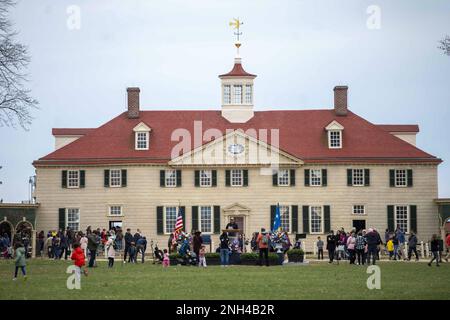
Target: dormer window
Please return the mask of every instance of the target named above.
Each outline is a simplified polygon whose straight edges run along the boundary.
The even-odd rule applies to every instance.
[[[151,130],[152,129],[142,122],[136,126],[133,130],[135,133],[135,150],[148,150],[149,148],[149,134]]]
[[[329,131],[329,148],[341,148],[342,146],[342,138],[341,131]]]
[[[328,138],[328,147],[331,149],[341,149],[343,146],[343,133],[344,127],[336,121],[333,121],[325,128],[327,132]]]

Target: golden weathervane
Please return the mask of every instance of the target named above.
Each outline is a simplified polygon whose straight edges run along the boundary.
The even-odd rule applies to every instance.
[[[242,32],[240,32],[240,26],[244,24],[238,19],[240,18],[233,18],[233,21],[229,22],[229,26],[236,30],[234,33],[235,36],[236,34],[237,40],[238,41],[234,42],[239,54],[239,48],[241,45],[239,37],[242,35]]]

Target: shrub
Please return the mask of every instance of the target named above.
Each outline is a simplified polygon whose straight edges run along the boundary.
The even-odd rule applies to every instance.
[[[299,262],[303,261],[304,255],[304,251],[301,249],[292,249],[287,251],[288,259],[289,261],[294,262]]]

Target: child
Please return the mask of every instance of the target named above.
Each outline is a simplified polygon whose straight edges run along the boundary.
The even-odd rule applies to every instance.
[[[17,242],[15,246],[15,274],[13,280],[15,281],[17,278],[19,268],[20,268],[24,277],[24,281],[28,280],[27,279],[26,271],[25,269],[26,265],[25,254],[26,254],[25,249],[22,243],[21,242]]]
[[[199,267],[204,266],[202,267],[207,267],[205,255],[206,251],[206,249],[204,245],[202,245],[199,252]]]
[[[129,258],[128,262],[131,263],[136,263],[136,255],[137,253],[136,249],[135,242],[131,242],[131,244],[129,250]]]
[[[436,260],[436,266],[439,267],[439,250],[440,252],[439,245],[439,241],[436,234],[433,234],[430,245],[433,257],[432,258],[428,264],[428,266],[432,267],[431,266],[432,262],[435,260]]]
[[[319,235],[317,243],[318,255],[318,260],[323,260],[323,250],[324,242],[322,241],[320,236]]]
[[[168,251],[167,249],[164,249],[163,259],[162,264],[163,262],[163,267],[166,268],[170,266],[170,261]]]
[[[114,264],[114,259],[116,254],[115,247],[116,246],[115,241],[115,236],[110,236],[105,245],[105,247],[107,251],[108,264],[108,268],[112,268]]]
[[[76,266],[75,273],[75,274],[77,281],[80,281],[81,271],[82,267],[85,266],[85,255],[82,249],[81,248],[79,243],[74,243],[73,246],[73,252],[71,256],[71,260],[74,260],[74,265]],[[86,277],[88,274],[86,269],[84,269],[83,272]]]
[[[389,260],[391,260],[394,255],[394,243],[392,238],[390,238],[387,243],[386,246],[387,250],[389,254]]]

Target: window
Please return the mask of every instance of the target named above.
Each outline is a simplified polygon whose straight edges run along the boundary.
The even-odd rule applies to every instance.
[[[235,85],[233,86],[234,90],[234,99],[233,104],[242,104],[242,85]]]
[[[231,86],[229,85],[224,85],[223,88],[223,103],[226,104],[231,104]]]
[[[112,216],[122,216],[122,207],[117,205],[113,205],[115,206],[110,206],[109,211],[109,215]]]
[[[242,170],[237,169],[233,169],[232,171],[231,169],[231,186],[243,186],[243,174]]]
[[[354,205],[353,208],[353,214],[356,215],[365,215],[365,206],[363,205]]]
[[[212,171],[210,170],[200,170],[200,186],[203,187],[210,187],[212,184]]]
[[[245,88],[245,104],[252,104],[252,94],[253,96],[252,89],[252,85],[246,85]]]
[[[173,206],[169,207],[165,207],[165,217],[164,222],[165,220],[165,227],[164,229],[166,234],[169,234],[173,232],[175,227],[177,216],[177,207]]]
[[[79,231],[80,227],[80,218],[79,209],[77,208],[68,208],[67,211],[67,217],[66,222],[67,220],[67,225],[71,230],[75,231]]]
[[[119,169],[112,169],[114,170],[110,170],[110,187],[120,187],[121,185],[121,170]]]
[[[364,180],[365,182],[364,169],[353,169],[352,176],[353,181],[352,182],[353,186],[363,186],[365,185]]]
[[[176,187],[177,185],[176,178],[176,170],[166,170],[165,173],[165,186],[168,187]]]
[[[340,131],[329,131],[329,148],[341,148],[342,146],[342,132]]]
[[[289,233],[290,231],[290,215],[289,208],[291,207],[284,205],[280,205],[281,226],[281,229]]]
[[[398,187],[406,187],[407,185],[407,170],[395,170],[395,186]]]
[[[79,171],[75,171],[72,170],[68,171],[67,180],[68,178],[67,184],[68,188],[78,188],[79,186]]]
[[[396,206],[395,215],[395,225],[400,228],[402,228],[400,229],[406,233],[410,232],[409,231],[408,225],[408,206]]]
[[[212,207],[210,206],[201,206],[200,209],[200,231],[204,233],[212,233],[213,228],[212,223],[213,220],[212,215]]]
[[[310,171],[310,185],[313,186],[321,186],[322,184],[322,170],[318,169],[315,169]]]
[[[278,186],[289,186],[290,184],[290,177],[289,170],[279,170],[278,173]]]
[[[148,148],[148,136],[149,136],[148,132],[136,132],[136,149],[139,150],[147,150]]]
[[[322,225],[323,221],[323,211],[321,206],[314,206],[310,207],[310,227],[311,233],[322,233],[323,227]]]

